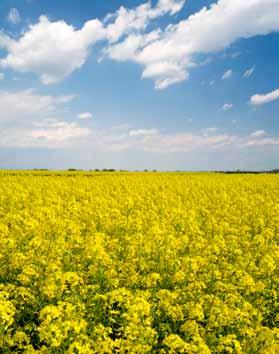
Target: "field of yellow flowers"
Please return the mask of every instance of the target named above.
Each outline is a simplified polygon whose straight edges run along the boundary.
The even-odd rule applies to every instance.
[[[279,226],[279,175],[235,175],[167,173],[81,173],[17,172],[1,171],[0,179],[0,353],[98,353],[107,354],[180,353],[199,354],[222,353],[279,354],[278,244]]]

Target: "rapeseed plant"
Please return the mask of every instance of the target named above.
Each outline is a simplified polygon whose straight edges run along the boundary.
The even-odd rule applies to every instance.
[[[275,175],[239,175],[160,173],[84,173],[0,172],[0,353],[61,353],[100,354],[121,353],[125,354],[170,353],[203,354],[218,353],[277,354],[279,350],[279,293],[278,263],[279,259],[278,235],[279,231],[279,178]]]

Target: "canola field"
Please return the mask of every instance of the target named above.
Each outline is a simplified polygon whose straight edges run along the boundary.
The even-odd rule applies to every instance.
[[[222,353],[279,354],[278,244],[279,224],[279,175],[235,175],[167,173],[71,173],[27,172],[2,172],[0,179],[0,353],[100,353],[105,354],[180,353],[199,354]]]

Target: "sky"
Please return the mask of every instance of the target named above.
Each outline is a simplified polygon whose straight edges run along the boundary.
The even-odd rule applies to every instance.
[[[59,169],[76,168],[85,169],[108,168],[138,170],[145,169],[172,170],[266,170],[279,168],[279,0],[156,0],[152,1],[128,0],[100,1],[56,0],[0,0],[0,169],[21,169],[40,168]]]

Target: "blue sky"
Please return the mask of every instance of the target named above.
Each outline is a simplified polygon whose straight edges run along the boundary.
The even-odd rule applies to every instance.
[[[63,169],[72,167],[88,169],[101,168],[137,169],[152,168],[165,170],[252,169],[270,169],[279,167],[279,62],[279,0],[248,0],[244,2],[228,0],[211,1],[205,0],[112,1],[42,0],[2,0],[0,4],[0,168],[42,168]]]

